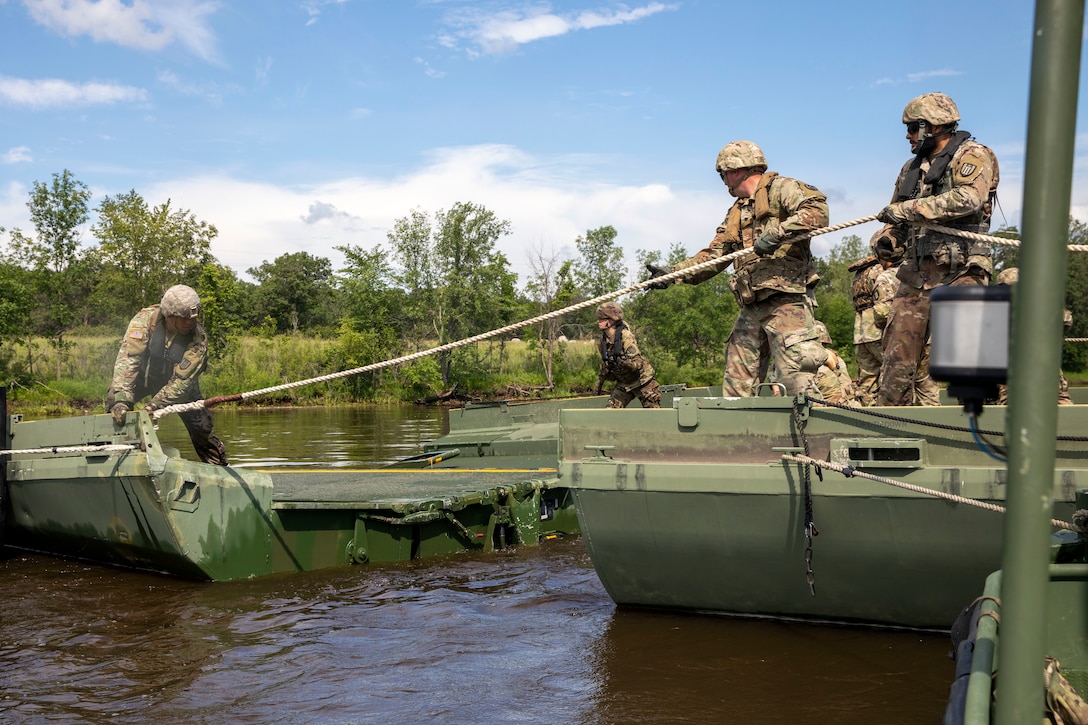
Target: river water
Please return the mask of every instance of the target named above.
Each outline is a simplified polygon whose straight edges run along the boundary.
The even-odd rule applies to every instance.
[[[848,628],[618,609],[601,586],[579,537],[490,554],[467,554],[395,565],[365,566],[222,583],[202,583],[17,553],[0,562],[6,595],[0,610],[0,722],[309,723],[572,723],[595,725],[630,723],[939,723],[953,672],[947,635]],[[217,428],[235,465],[376,465],[416,451],[420,442],[441,435],[444,417],[440,410],[406,407],[216,411]],[[165,442],[192,455],[183,429],[167,418],[160,431]]]

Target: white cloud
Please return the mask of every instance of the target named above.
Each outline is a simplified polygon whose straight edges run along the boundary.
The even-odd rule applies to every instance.
[[[633,186],[593,181],[591,159],[537,159],[506,145],[485,145],[435,150],[420,162],[418,169],[392,179],[357,177],[337,179],[305,188],[280,186],[216,175],[183,178],[160,183],[142,192],[151,204],[168,199],[218,227],[219,236],[212,244],[213,255],[240,274],[286,253],[303,251],[332,260],[335,268],[344,260],[333,247],[350,244],[369,249],[383,244],[395,221],[417,208],[432,214],[462,201],[481,204],[501,218],[510,220],[513,233],[497,242],[523,283],[530,272],[528,257],[532,245],[572,246],[576,237],[591,229],[610,224],[619,232],[617,241],[626,251],[627,263],[634,265],[636,248],[667,250],[674,242],[684,242],[691,252],[707,243],[732,200],[723,189],[709,188],[703,193],[678,196],[664,184]]]
[[[199,57],[212,61],[216,60],[214,35],[208,26],[208,20],[218,9],[219,3],[212,0],[91,0],[23,0],[32,18],[37,22],[66,37],[87,36],[97,42],[105,42],[135,49],[157,51],[177,42]]]
[[[928,71],[908,74],[908,81],[913,83],[928,80],[932,78],[938,78],[962,75],[962,72],[949,69],[943,69],[941,70]]]
[[[18,146],[10,149],[1,157],[4,164],[13,164],[23,162],[29,162],[33,161],[30,148],[25,146]]]
[[[44,79],[32,80],[0,76],[0,100],[12,105],[35,109],[97,105],[106,105],[121,102],[143,102],[147,100],[147,91],[136,87],[116,84],[93,82],[79,84],[59,79]]]
[[[457,38],[461,38],[476,46],[469,53],[493,54],[509,51],[521,45],[545,38],[560,36],[573,32],[634,22],[664,11],[677,9],[678,5],[653,2],[642,7],[585,11],[560,15],[553,13],[547,5],[516,11],[502,11],[490,15],[474,9],[450,13],[447,21],[455,29],[450,33],[443,33],[438,42],[447,47],[455,47]]]

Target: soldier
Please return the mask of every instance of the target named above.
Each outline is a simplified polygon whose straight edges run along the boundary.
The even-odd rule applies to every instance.
[[[150,395],[151,399],[144,407],[150,413],[159,407],[203,400],[198,378],[207,365],[207,334],[197,318],[200,312],[200,299],[193,289],[184,285],[175,285],[167,290],[160,303],[143,309],[132,318],[117,356],[112,382],[107,392],[106,408],[113,416],[116,425],[124,426],[128,411],[132,410],[136,401]],[[223,466],[227,465],[224,445],[214,432],[212,414],[204,407],[179,414],[202,461]]]
[[[848,269],[854,273],[852,288],[852,300],[855,311],[854,335],[855,357],[858,366],[857,397],[861,405],[871,405],[876,394],[879,373],[883,358],[882,349],[882,337],[891,300],[898,285],[891,262],[878,260],[875,256],[868,256],[851,264]]]
[[[827,358],[819,367],[814,378],[814,384],[821,397],[829,402],[845,404],[854,406],[858,405],[857,394],[846,363],[833,348],[833,342],[826,327],[823,322],[816,321],[815,326],[819,334],[819,341],[825,346],[827,353]]]
[[[599,347],[602,360],[597,384],[596,393],[601,394],[606,380],[616,380],[607,408],[625,408],[634,398],[638,397],[643,408],[660,408],[660,385],[655,378],[655,372],[651,364],[639,351],[634,335],[624,321],[622,308],[616,302],[604,302],[596,310],[598,327],[602,332]]]
[[[885,225],[870,240],[877,257],[897,263],[902,260],[897,276],[901,283],[893,302],[884,336],[883,359],[876,402],[883,405],[912,405],[925,392],[916,390],[916,380],[928,346],[930,291],[940,285],[987,285],[993,269],[989,244],[931,230],[918,224],[931,223],[977,233],[987,233],[999,178],[998,160],[989,148],[973,140],[968,132],[958,130],[959,112],[953,101],[943,93],[928,93],[909,101],[901,116],[914,157],[903,164],[891,202],[877,216]]]
[[[796,395],[810,387],[814,373],[827,357],[815,331],[811,297],[807,293],[818,282],[807,233],[828,224],[827,198],[814,186],[770,172],[762,150],[753,142],[741,140],[728,143],[717,156],[716,170],[736,200],[707,248],[675,266],[676,271],[750,247],[756,252],[733,260],[734,273],[729,284],[741,308],[727,343],[723,395],[731,397],[749,397],[772,361],[787,394]],[[681,280],[695,285],[721,272],[723,268],[702,270]]]

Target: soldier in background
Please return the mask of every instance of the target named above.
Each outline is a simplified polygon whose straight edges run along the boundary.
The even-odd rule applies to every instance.
[[[940,285],[987,285],[992,271],[990,245],[922,227],[923,222],[979,233],[988,232],[999,176],[997,159],[989,148],[972,140],[968,132],[958,130],[959,112],[951,98],[941,93],[928,93],[909,101],[901,117],[914,155],[901,169],[891,203],[876,216],[885,224],[870,241],[877,258],[897,263],[902,260],[897,276],[901,283],[893,302],[884,335],[883,360],[876,403],[884,405],[911,405],[919,401],[915,383],[928,346],[930,291]]]
[[[816,321],[815,326],[819,334],[819,341],[825,346],[827,353],[827,358],[820,366],[815,374],[814,385],[823,399],[830,402],[858,406],[856,389],[849,373],[847,365],[840,355],[833,349],[833,342],[827,329],[823,322]]]
[[[753,142],[740,140],[729,143],[717,154],[716,171],[736,200],[707,248],[673,267],[673,272],[750,247],[756,252],[731,261],[734,272],[729,284],[741,308],[727,343],[722,395],[730,397],[750,397],[772,362],[788,395],[795,395],[809,388],[817,369],[827,357],[815,331],[812,302],[807,292],[818,282],[807,233],[828,225],[828,208],[825,196],[814,186],[770,172],[762,150]],[[697,284],[721,272],[726,266],[701,271],[683,278],[684,283]]]
[[[995,283],[1001,285],[1014,286],[1018,280],[1018,267],[1010,267],[1001,271],[995,279]],[[1059,384],[1058,405],[1070,405],[1074,404],[1069,393],[1069,386],[1062,370],[1059,369]],[[1063,308],[1063,329],[1067,335],[1072,325],[1072,315],[1070,310]],[[999,385],[998,404],[1007,404],[1007,385]]]
[[[208,342],[206,332],[197,319],[200,312],[200,298],[191,287],[176,284],[167,290],[159,304],[145,308],[136,314],[129,324],[116,359],[112,382],[107,392],[106,407],[119,427],[125,424],[127,415],[138,400],[152,396],[145,408],[150,414],[157,408],[203,400],[198,378],[206,367]],[[179,413],[201,461],[223,466],[227,465],[224,445],[214,432],[212,414],[204,407]]]
[[[599,372],[596,394],[602,394],[605,381],[616,380],[607,408],[624,408],[637,397],[643,408],[659,408],[661,396],[659,383],[655,378],[654,368],[640,352],[633,333],[624,321],[622,308],[616,302],[604,302],[596,311],[598,327],[603,332],[598,347],[602,360]]]
[[[852,300],[855,311],[854,335],[855,357],[858,368],[858,376],[856,390],[859,403],[866,406],[872,404],[878,388],[878,378],[883,359],[882,344],[883,333],[891,303],[898,285],[891,261],[881,261],[873,255],[853,262],[848,269],[854,273],[852,288]]]

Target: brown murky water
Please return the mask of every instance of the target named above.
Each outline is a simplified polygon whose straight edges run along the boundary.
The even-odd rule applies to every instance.
[[[599,583],[579,537],[488,555],[468,554],[392,566],[351,568],[210,585],[17,553],[0,562],[6,595],[0,609],[0,722],[340,723],[924,723],[939,722],[952,675],[946,635],[878,631],[617,609]],[[239,465],[372,465],[414,452],[419,441],[441,434],[441,411],[396,408],[217,413],[217,427]],[[162,435],[187,451],[183,429],[171,432],[167,420]]]

